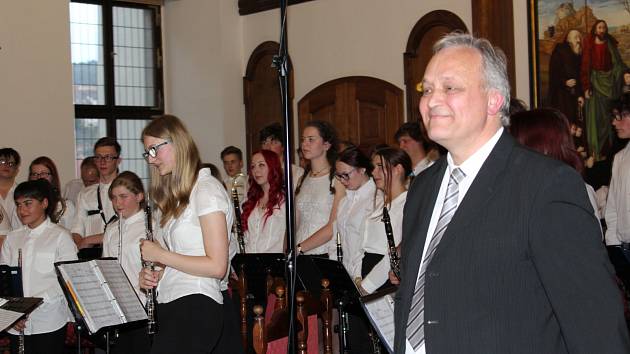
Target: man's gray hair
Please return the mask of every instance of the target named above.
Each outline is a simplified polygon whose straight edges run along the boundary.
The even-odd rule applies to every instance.
[[[502,126],[509,126],[510,86],[507,73],[507,60],[503,51],[499,48],[493,46],[486,38],[476,38],[469,34],[458,32],[453,32],[446,35],[436,42],[432,48],[435,55],[441,50],[453,47],[463,47],[475,49],[479,52],[482,58],[483,75],[485,80],[484,85],[485,89],[496,89],[503,96],[504,100],[499,112],[501,120]]]

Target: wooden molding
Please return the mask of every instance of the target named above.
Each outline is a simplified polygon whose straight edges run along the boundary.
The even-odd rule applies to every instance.
[[[241,16],[256,13],[278,8],[280,4],[279,0],[238,0],[239,13]],[[293,5],[314,0],[288,0],[288,6]]]

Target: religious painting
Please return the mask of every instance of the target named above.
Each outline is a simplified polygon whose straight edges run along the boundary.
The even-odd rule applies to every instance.
[[[630,61],[630,0],[529,0],[528,16],[529,20],[531,85],[531,107],[555,107],[567,115],[576,146],[585,160],[587,167],[598,161],[604,160],[612,154],[611,150],[614,139],[614,133],[610,121],[612,107],[624,92],[630,91],[630,72],[627,65]]]

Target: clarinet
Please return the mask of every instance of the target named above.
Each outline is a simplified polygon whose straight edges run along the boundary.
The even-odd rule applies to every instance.
[[[246,254],[244,237],[242,225],[240,203],[237,188],[239,186],[237,182],[237,178],[244,176],[242,173],[240,173],[234,177],[231,189],[231,194],[234,206],[235,213],[235,217],[236,221],[234,225],[236,230],[238,244],[239,246],[239,252],[242,254]]]
[[[343,252],[341,242],[341,237],[339,232],[337,232],[336,237],[336,244],[337,260],[341,263],[343,263]]]
[[[382,222],[384,223],[385,231],[387,237],[388,247],[388,254],[389,252],[391,270],[398,279],[400,279],[400,259],[397,252],[392,229],[389,213],[385,205],[383,208]]]
[[[151,335],[157,333],[157,324],[155,316],[156,292],[157,291],[153,288],[146,290],[146,307],[148,320],[147,325],[147,333]],[[152,219],[152,214],[150,206],[149,207],[148,202],[145,211],[145,218],[146,236],[147,240],[153,242],[154,240],[153,234]],[[155,271],[155,266],[154,262],[143,261],[143,266],[150,269],[151,271]]]
[[[24,354],[25,352],[25,344],[24,329],[22,329],[19,334],[18,341],[18,353],[20,354]],[[22,252],[22,248],[18,249],[18,266],[20,269],[20,275],[22,272],[22,265],[23,261]],[[22,292],[22,296],[24,295]]]

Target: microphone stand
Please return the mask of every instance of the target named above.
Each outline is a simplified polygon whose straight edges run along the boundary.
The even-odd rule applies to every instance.
[[[288,281],[286,291],[288,301],[289,319],[288,344],[287,353],[292,354],[296,353],[297,342],[296,323],[296,306],[295,297],[297,273],[296,266],[297,255],[294,235],[295,227],[295,213],[293,189],[293,177],[291,172],[292,162],[293,148],[290,137],[293,132],[293,124],[289,104],[289,92],[288,77],[289,73],[288,60],[287,33],[287,0],[280,0],[280,20],[281,26],[280,31],[279,52],[273,59],[273,66],[279,71],[279,79],[280,93],[283,107],[284,125],[284,141],[285,151],[284,158],[286,218],[287,222],[286,234],[287,242],[286,272]]]

